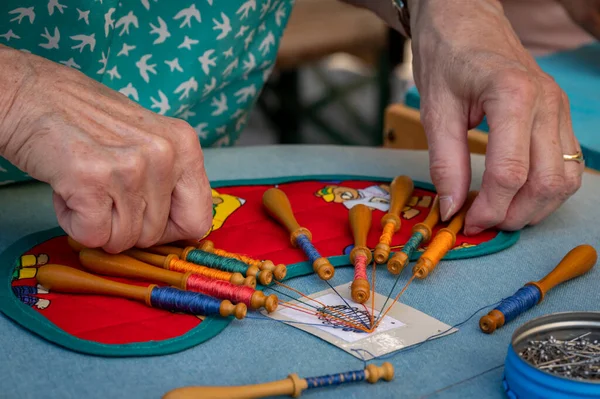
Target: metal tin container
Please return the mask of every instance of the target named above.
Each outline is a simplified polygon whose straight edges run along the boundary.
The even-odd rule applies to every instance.
[[[532,320],[519,327],[514,333],[506,357],[503,384],[506,393],[509,398],[557,399],[570,398],[600,398],[600,382],[589,380],[580,380],[554,374],[550,372],[536,367],[522,358],[519,353],[528,345],[529,341],[548,340],[551,336],[558,340],[570,340],[589,332],[588,339],[600,341],[600,312],[566,312],[546,315]]]

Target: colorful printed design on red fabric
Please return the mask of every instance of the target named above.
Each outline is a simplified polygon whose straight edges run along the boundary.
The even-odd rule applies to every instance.
[[[381,233],[381,218],[389,208],[389,185],[373,181],[349,180],[336,182],[315,180],[294,182],[277,185],[253,185],[222,187],[213,190],[214,219],[212,228],[206,238],[214,242],[216,248],[288,265],[288,275],[306,261],[303,251],[291,246],[289,235],[285,229],[267,215],[262,204],[262,195],[270,187],[278,187],[287,194],[299,224],[312,232],[314,245],[323,255],[333,259],[342,257],[346,259],[353,243],[348,214],[350,208],[359,203],[370,205],[373,210],[371,230],[368,235],[368,246],[374,250]],[[68,244],[66,235],[46,240],[25,253],[13,273],[12,289],[16,297],[66,333],[84,340],[106,344],[122,344],[163,341],[182,336],[205,322],[203,317],[178,314],[148,307],[144,304],[120,298],[91,295],[79,295],[48,292],[38,285],[35,277],[38,266],[49,263],[80,268],[77,255]],[[397,251],[410,238],[412,225],[425,220],[436,193],[415,186],[413,196],[402,212],[402,228],[393,237],[392,250]],[[498,231],[487,231],[475,237],[466,237],[459,234],[453,251],[469,249],[491,241],[497,237]],[[113,280],[148,286],[149,282],[112,278]],[[347,260],[336,265],[350,265]],[[435,232],[445,225],[435,227]]]

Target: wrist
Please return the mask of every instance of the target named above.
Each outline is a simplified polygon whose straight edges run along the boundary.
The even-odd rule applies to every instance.
[[[28,62],[26,53],[1,45],[0,45],[0,71],[1,69],[0,79],[0,155],[13,162],[11,154],[15,141],[22,141],[26,133],[19,129],[19,114],[21,91],[26,82],[31,69]],[[20,136],[17,140],[16,136]]]

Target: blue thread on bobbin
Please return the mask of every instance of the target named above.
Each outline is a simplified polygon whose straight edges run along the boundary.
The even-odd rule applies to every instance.
[[[509,322],[521,314],[535,306],[539,301],[541,297],[541,293],[537,287],[528,285],[521,288],[512,296],[502,300],[498,307],[494,309],[499,311],[504,315],[505,323]]]
[[[309,388],[316,388],[328,386],[339,385],[344,383],[353,382],[364,381],[366,378],[366,372],[363,370],[359,370],[355,371],[352,371],[336,374],[317,377],[310,377],[305,379]]]
[[[150,301],[153,307],[165,310],[182,312],[195,315],[216,315],[220,314],[220,309],[221,301],[217,299],[195,292],[185,291],[170,287],[155,287],[151,293]]]
[[[410,259],[414,251],[416,251],[419,246],[424,238],[422,234],[418,231],[413,233],[413,234],[403,247],[401,251],[407,255],[408,259]]]
[[[302,249],[309,259],[311,263],[314,263],[317,259],[321,257],[321,256],[317,250],[312,244],[308,237],[303,234],[299,234],[296,239],[298,246]]]

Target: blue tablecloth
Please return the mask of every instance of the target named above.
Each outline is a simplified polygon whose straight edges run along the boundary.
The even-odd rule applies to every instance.
[[[53,345],[0,316],[0,398],[127,398],[157,398],[173,388],[197,384],[232,385],[251,384],[284,378],[293,371],[302,376],[315,376],[362,368],[361,361],[329,344],[293,327],[252,319],[232,323],[225,331],[202,345],[173,355],[145,358],[101,358],[74,353]],[[423,397],[456,398],[503,398],[502,367],[513,329],[531,318],[556,311],[598,310],[600,302],[600,265],[585,277],[555,288],[540,305],[491,336],[482,333],[478,328],[479,314],[454,334],[389,359],[395,367],[396,379],[389,383],[347,385],[304,393],[303,398],[414,398]],[[563,208],[538,227],[524,230],[519,241],[509,249],[486,257],[445,262],[426,281],[415,283],[403,297],[403,302],[451,325],[464,320],[477,309],[512,294],[526,282],[538,279],[552,269],[568,250],[582,243],[589,243],[599,248],[600,229],[597,199],[600,195],[600,175],[586,175],[583,187]],[[416,180],[429,181],[427,153],[367,148],[308,147],[255,147],[206,150],[206,164],[209,176],[213,180],[230,180],[306,174],[352,174],[393,178],[399,174],[408,174]],[[33,183],[0,189],[0,251],[25,235],[56,226],[49,186]],[[296,280],[297,287],[308,293],[325,289],[308,276]],[[484,165],[482,157],[473,156],[473,187],[478,188]],[[352,280],[352,268],[338,268],[333,285]],[[383,271],[376,275],[381,286],[390,281],[389,275]]]
[[[543,70],[555,79],[558,85],[565,91],[569,98],[574,132],[580,143],[586,159],[586,165],[591,168],[600,170],[600,43],[595,43],[574,50],[562,52],[537,58],[538,63]],[[413,86],[408,91],[405,98],[405,104],[416,109],[420,108],[420,97],[417,89]],[[486,133],[490,129],[485,121],[478,128]]]

